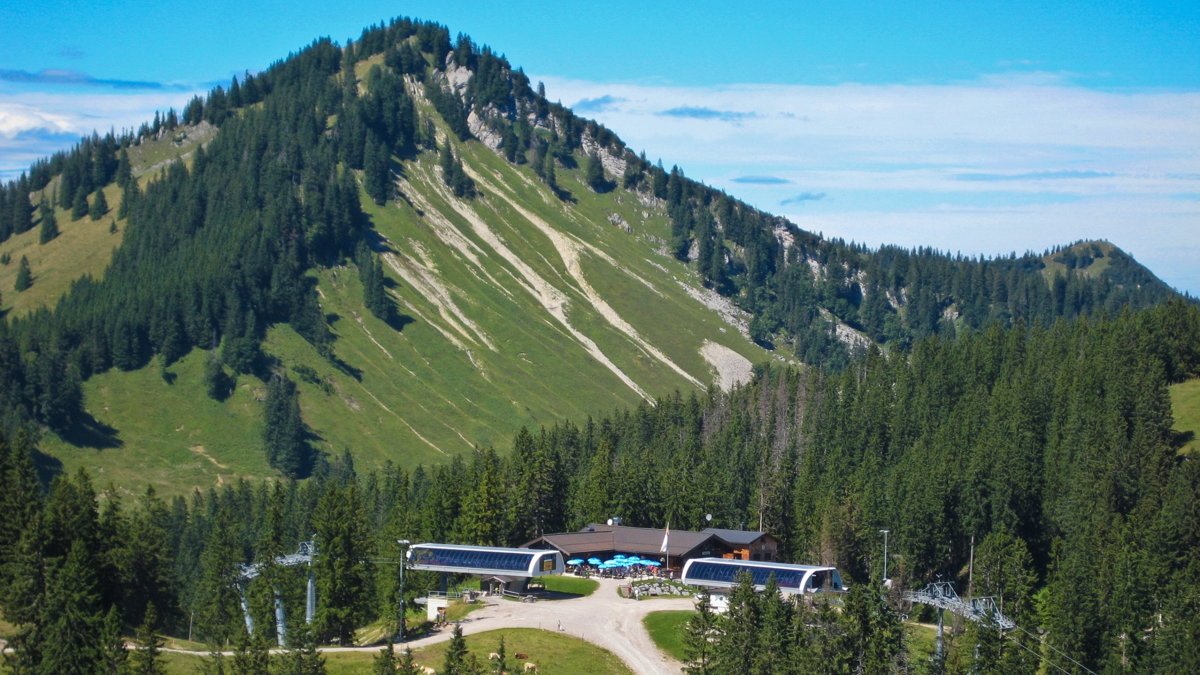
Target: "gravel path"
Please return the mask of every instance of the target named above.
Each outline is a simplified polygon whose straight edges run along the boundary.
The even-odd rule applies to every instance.
[[[614,653],[630,668],[641,675],[679,675],[681,664],[662,653],[653,643],[642,623],[642,618],[652,611],[693,609],[694,603],[690,598],[677,598],[636,601],[619,597],[616,588],[624,582],[611,579],[597,579],[600,585],[596,592],[584,598],[564,600],[542,600],[535,603],[524,603],[486,597],[487,606],[471,613],[462,622],[463,633],[468,635],[501,628],[521,627],[557,630],[560,625],[563,632],[596,644]],[[405,643],[414,648],[448,640],[452,634],[448,628],[437,634]]]
[[[613,579],[596,579],[601,586],[591,595],[583,598],[560,600],[543,600],[533,603],[516,602],[494,597],[481,598],[486,606],[469,614],[461,623],[464,636],[504,628],[533,628],[561,631],[597,645],[612,652],[638,675],[680,675],[682,664],[657,649],[641,622],[644,616],[654,611],[694,609],[692,598],[666,598],[638,601],[621,598],[617,593],[617,587],[625,582]],[[449,640],[453,633],[448,626],[435,634],[396,645],[398,652],[405,647],[417,648]],[[380,644],[367,647],[322,647],[321,652],[379,651]],[[209,652],[166,648],[162,651],[207,656]]]

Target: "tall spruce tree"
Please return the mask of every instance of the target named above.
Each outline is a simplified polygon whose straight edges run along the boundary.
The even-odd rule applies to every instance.
[[[103,216],[109,212],[109,207],[102,188],[97,188],[92,200],[89,210],[89,215],[92,221],[100,220]]]
[[[32,275],[30,265],[26,256],[22,255],[18,265],[18,269],[14,287],[16,291],[20,292],[28,289],[32,284]]]
[[[324,675],[326,672],[325,659],[317,648],[317,639],[314,632],[308,624],[302,624],[293,629],[293,645],[281,659],[281,667],[276,671],[280,675]]]
[[[456,623],[453,628],[452,635],[444,656],[441,675],[467,675],[467,658],[468,652],[460,623]]]
[[[715,666],[718,631],[718,620],[712,610],[708,594],[703,592],[697,595],[696,606],[696,614],[689,618],[686,624],[683,637],[684,655],[684,671],[690,675],[711,675],[719,672]]]
[[[88,202],[87,198],[88,194],[84,186],[80,186],[75,192],[74,200],[71,205],[71,216],[72,220],[78,220],[88,214],[89,210]]]
[[[136,637],[137,647],[128,658],[128,667],[127,672],[131,675],[163,675],[167,672],[163,659],[161,650],[164,644],[164,640],[157,632],[156,625],[158,621],[158,615],[153,602],[147,606],[144,619],[138,629]]]
[[[64,560],[49,570],[44,612],[39,621],[41,626],[39,652],[41,657],[39,673],[94,673],[105,660],[104,620],[105,615],[100,606],[100,596],[94,568],[94,558],[82,539],[73,541]]]
[[[252,636],[243,626],[235,645],[230,665],[233,675],[267,675],[271,672],[269,647],[261,631]]]
[[[584,181],[593,192],[600,193],[607,191],[608,187],[608,183],[605,178],[603,166],[600,158],[597,153],[593,152],[587,155],[584,167]]]
[[[367,615],[371,600],[372,568],[368,560],[371,549],[371,539],[367,530],[364,508],[357,486],[352,482],[345,485],[332,484],[326,487],[313,513],[312,522],[315,532],[318,555],[314,564],[318,596],[322,599],[315,621],[318,636],[325,641],[335,641],[341,644],[351,644],[356,628]]]
[[[305,438],[306,431],[300,412],[297,389],[294,383],[285,376],[277,373],[269,380],[265,399],[263,442],[268,464],[288,478],[301,478],[308,475],[313,466],[313,452]]]
[[[60,233],[58,227],[53,208],[44,200],[39,209],[40,216],[39,239],[39,244],[44,244],[58,237]]]
[[[742,571],[736,576],[736,583],[729,596],[727,612],[720,618],[720,640],[714,661],[716,672],[735,672],[744,671],[747,666],[754,664],[759,649],[760,609],[751,576],[748,572]]]

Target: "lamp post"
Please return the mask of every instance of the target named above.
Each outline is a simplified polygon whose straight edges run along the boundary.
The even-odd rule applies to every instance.
[[[889,532],[888,528],[879,530],[883,534],[884,542],[883,572],[883,582],[886,583],[888,578],[887,574],[888,558],[888,552],[887,539]]]
[[[411,542],[406,539],[396,540],[400,548],[399,573],[399,582],[398,586],[399,602],[399,617],[396,638],[396,642],[403,642],[405,629],[406,617],[406,610],[404,590],[404,577],[407,549]]]

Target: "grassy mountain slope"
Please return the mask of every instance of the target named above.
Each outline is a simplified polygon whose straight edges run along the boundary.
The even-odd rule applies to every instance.
[[[0,242],[0,256],[9,256],[10,263],[0,266],[0,309],[10,316],[17,317],[42,307],[51,308],[75,280],[87,275],[97,278],[102,277],[122,239],[127,221],[117,217],[121,202],[121,190],[113,183],[103,189],[110,211],[95,222],[87,215],[73,220],[69,209],[55,207],[54,211],[60,232],[59,237],[40,245],[38,227]],[[211,125],[203,124],[157,138],[147,138],[128,149],[133,173],[144,187],[170,162],[180,159],[188,161],[198,145],[212,138],[216,131]],[[15,292],[14,287],[19,261],[23,255],[28,259],[33,275],[34,285],[22,292]],[[45,189],[32,194],[35,204],[44,197],[51,202],[59,182],[56,178]],[[110,232],[110,225],[115,223],[116,232]]]
[[[365,466],[391,461],[406,465],[441,461],[478,444],[505,446],[519,425],[540,425],[623,407],[679,389],[705,388],[721,376],[711,358],[744,368],[769,356],[699,299],[704,292],[694,272],[655,247],[670,233],[661,207],[647,206],[629,193],[594,194],[581,183],[577,171],[561,170],[560,184],[577,197],[575,202],[560,201],[526,168],[512,166],[478,142],[454,146],[482,192],[473,200],[457,199],[447,190],[432,152],[404,164],[398,198],[381,207],[362,196],[401,320],[390,326],[365,310],[357,271],[350,265],[315,272],[321,304],[335,336],[334,350],[343,367],[330,363],[286,324],[270,329],[264,348],[299,385],[302,413],[318,447],[334,454],[348,448]],[[128,485],[149,481],[168,494],[241,476],[271,476],[260,447],[261,415],[255,411],[266,385],[254,376],[242,375],[232,397],[220,403],[205,397],[202,380],[203,352],[198,350],[168,369],[169,384],[154,365],[128,373],[112,370],[85,383],[87,411],[114,432],[107,437],[64,440],[50,433],[41,446],[70,470],[83,466],[103,480]]]

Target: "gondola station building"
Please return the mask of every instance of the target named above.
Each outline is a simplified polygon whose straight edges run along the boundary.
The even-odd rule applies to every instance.
[[[740,560],[773,561],[778,559],[779,540],[766,532],[709,528],[702,531],[693,531],[662,528],[649,528],[602,524],[591,524],[578,531],[543,535],[526,543],[523,547],[538,549],[553,549],[562,553],[565,559],[582,559],[595,558],[606,560],[618,556],[638,555],[643,559],[659,561],[678,571],[689,559],[713,557]]]

